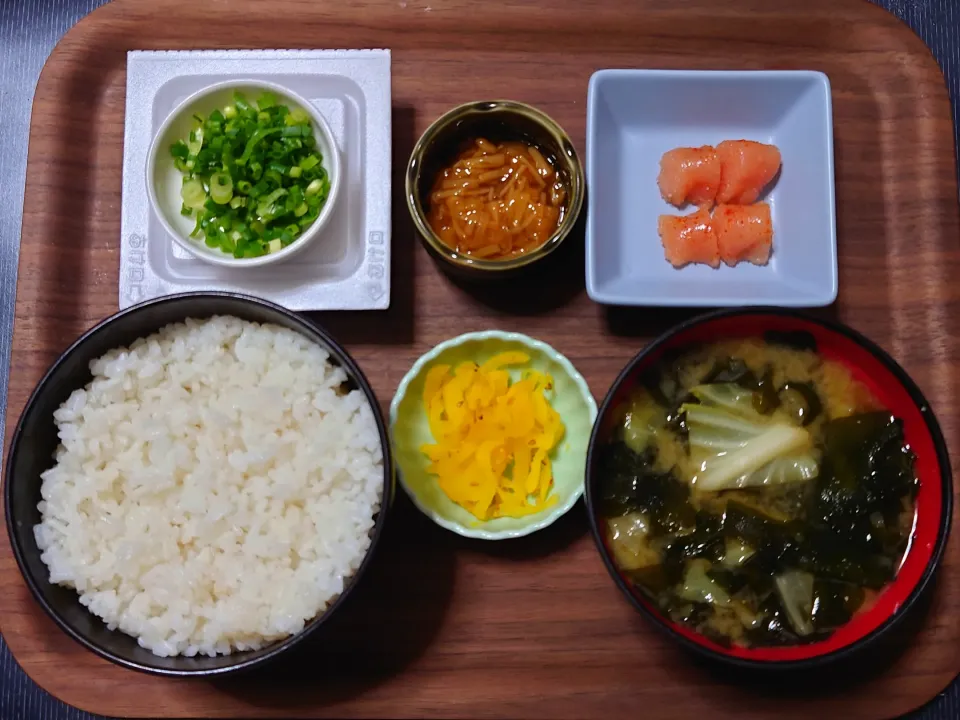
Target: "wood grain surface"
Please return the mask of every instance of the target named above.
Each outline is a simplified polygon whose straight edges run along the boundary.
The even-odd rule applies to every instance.
[[[900,361],[933,403],[954,458],[960,448],[960,250],[952,120],[943,78],[924,44],[893,17],[861,0],[728,0],[555,0],[551,3],[385,0],[346,3],[329,0],[116,0],[79,23],[55,49],[40,78],[32,118],[7,425],[8,438],[28,395],[48,365],[85,329],[116,310],[126,50],[135,49],[387,47],[393,51],[393,299],[389,312],[319,314],[314,317],[343,341],[366,371],[384,407],[413,360],[438,342],[461,332],[494,327],[522,331],[553,344],[581,370],[600,399],[620,368],[648,339],[692,314],[688,311],[607,309],[591,303],[584,293],[582,229],[529,281],[491,289],[456,284],[438,271],[414,236],[402,198],[402,175],[413,142],[432,119],[453,105],[479,98],[508,97],[537,105],[559,121],[583,151],[587,83],[591,72],[604,67],[815,69],[828,73],[833,87],[840,275],[840,300],[824,313],[843,320],[880,343]],[[788,681],[787,687],[752,678],[725,676],[695,663],[633,611],[610,580],[592,545],[582,505],[548,531],[515,543],[466,542],[434,526],[401,498],[379,550],[380,556],[348,605],[301,653],[263,673],[213,682],[155,678],[116,668],[71,641],[40,611],[21,580],[4,533],[0,546],[0,620],[4,637],[20,664],[37,683],[71,705],[103,714],[144,717],[372,717],[577,718],[892,717],[926,702],[960,673],[960,532],[953,533],[928,610],[916,618],[914,631],[862,672]]]

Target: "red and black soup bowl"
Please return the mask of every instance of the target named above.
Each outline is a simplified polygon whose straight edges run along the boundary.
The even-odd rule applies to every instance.
[[[725,665],[758,670],[807,670],[860,653],[890,635],[919,603],[936,572],[948,538],[953,506],[952,476],[946,445],[931,407],[909,375],[883,350],[859,333],[838,323],[821,320],[796,311],[772,308],[715,311],[683,323],[668,331],[635,356],[620,374],[604,400],[591,437],[587,461],[585,496],[593,537],[606,566],[619,588],[637,609],[688,650]],[[812,642],[746,647],[736,644],[725,644],[671,620],[627,575],[619,570],[607,537],[605,519],[600,513],[602,476],[600,455],[619,421],[617,412],[647,372],[656,367],[667,353],[673,353],[704,344],[738,338],[771,337],[771,333],[815,346],[821,356],[845,364],[854,379],[864,384],[887,410],[901,420],[905,442],[914,454],[917,480],[916,511],[911,541],[894,577],[876,597],[831,634]]]

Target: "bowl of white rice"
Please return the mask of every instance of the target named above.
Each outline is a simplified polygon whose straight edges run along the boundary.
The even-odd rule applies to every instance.
[[[84,334],[53,364],[28,401],[9,446],[4,482],[6,522],[14,553],[29,588],[42,607],[66,633],[97,654],[129,668],[165,675],[209,675],[248,669],[268,661],[303,640],[341,606],[371,561],[394,490],[390,447],[380,406],[359,367],[332,337],[295,313],[258,299],[230,293],[186,293],[144,303],[114,315]]]

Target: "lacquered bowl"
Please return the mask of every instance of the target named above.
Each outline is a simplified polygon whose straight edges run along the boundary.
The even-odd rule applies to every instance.
[[[441,343],[419,359],[402,380],[390,406],[390,430],[400,483],[418,508],[440,526],[466,537],[487,540],[499,540],[524,536],[547,527],[568,511],[582,495],[584,478],[583,474],[590,431],[597,414],[597,405],[584,379],[566,358],[547,344],[518,333],[487,331],[462,335]],[[456,365],[466,361],[483,362],[503,351],[522,351],[530,356],[529,367],[551,375],[555,384],[550,403],[560,415],[565,427],[565,437],[551,456],[557,502],[537,513],[518,518],[504,517],[481,521],[448,498],[428,470],[429,461],[420,449],[422,445],[434,442],[422,400],[425,378],[430,368],[436,364]],[[510,370],[513,381],[519,378],[520,368]]]
[[[817,319],[797,311],[772,308],[724,310],[706,314],[676,326],[638,353],[621,372],[604,400],[590,440],[585,497],[594,541],[612,578],[632,605],[684,648],[709,659],[740,668],[790,670],[808,669],[872,649],[901,626],[933,580],[949,535],[953,503],[951,467],[944,439],[931,407],[911,378],[885,351],[859,333],[842,324]],[[854,378],[865,384],[882,404],[903,421],[905,439],[915,454],[919,488],[916,500],[916,520],[912,543],[893,581],[881,591],[873,606],[861,612],[824,640],[798,645],[759,648],[727,647],[669,619],[618,570],[607,542],[598,508],[599,485],[598,450],[610,435],[615,419],[613,410],[625,400],[645,372],[653,367],[667,352],[679,351],[697,344],[741,337],[759,337],[769,332],[795,332],[815,343],[819,354],[847,365]]]
[[[562,127],[542,111],[524,103],[504,100],[470,102],[456,107],[441,116],[430,125],[415,145],[408,163],[405,179],[405,193],[408,210],[425,248],[443,268],[456,275],[472,279],[493,279],[513,276],[517,271],[530,266],[555,251],[574,227],[584,202],[585,184],[583,167],[571,140]],[[429,194],[436,176],[454,159],[464,142],[483,137],[492,141],[524,140],[536,145],[557,170],[567,192],[564,215],[558,227],[544,244],[519,256],[500,260],[474,258],[447,246],[431,228],[427,218],[429,207]]]
[[[28,587],[41,607],[65,633],[94,653],[127,668],[161,675],[182,676],[215,675],[258,667],[293,648],[318,629],[342,606],[373,560],[394,493],[392,461],[386,427],[378,401],[359,367],[339,343],[323,330],[282,307],[240,294],[199,292],[174,295],[136,305],[106,319],[80,337],[51,366],[30,397],[13,434],[4,475],[5,520],[14,555]],[[125,346],[170,324],[189,318],[201,319],[215,315],[227,315],[254,322],[275,324],[296,331],[329,351],[331,360],[345,369],[349,382],[361,390],[369,402],[378,427],[383,455],[383,486],[380,509],[372,529],[370,547],[354,575],[345,580],[344,591],[298,633],[261,649],[214,657],[160,657],[139,646],[136,639],[117,630],[113,631],[81,604],[76,590],[49,583],[49,571],[41,557],[32,528],[39,522],[40,474],[53,465],[54,451],[59,443],[53,413],[73,392],[90,381],[89,362],[115,348]]]

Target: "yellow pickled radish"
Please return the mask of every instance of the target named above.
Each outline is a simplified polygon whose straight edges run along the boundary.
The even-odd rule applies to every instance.
[[[562,440],[565,428],[559,415],[551,406],[547,396],[553,387],[551,376],[532,370],[525,371],[521,380],[511,383],[507,368],[527,364],[530,358],[525,352],[511,351],[498,354],[480,365],[467,361],[454,368],[448,365],[436,365],[428,371],[424,386],[423,401],[434,443],[422,445],[421,450],[430,461],[428,471],[437,476],[438,485],[445,495],[481,520],[503,517],[520,517],[539,512],[556,502],[550,453]]]

